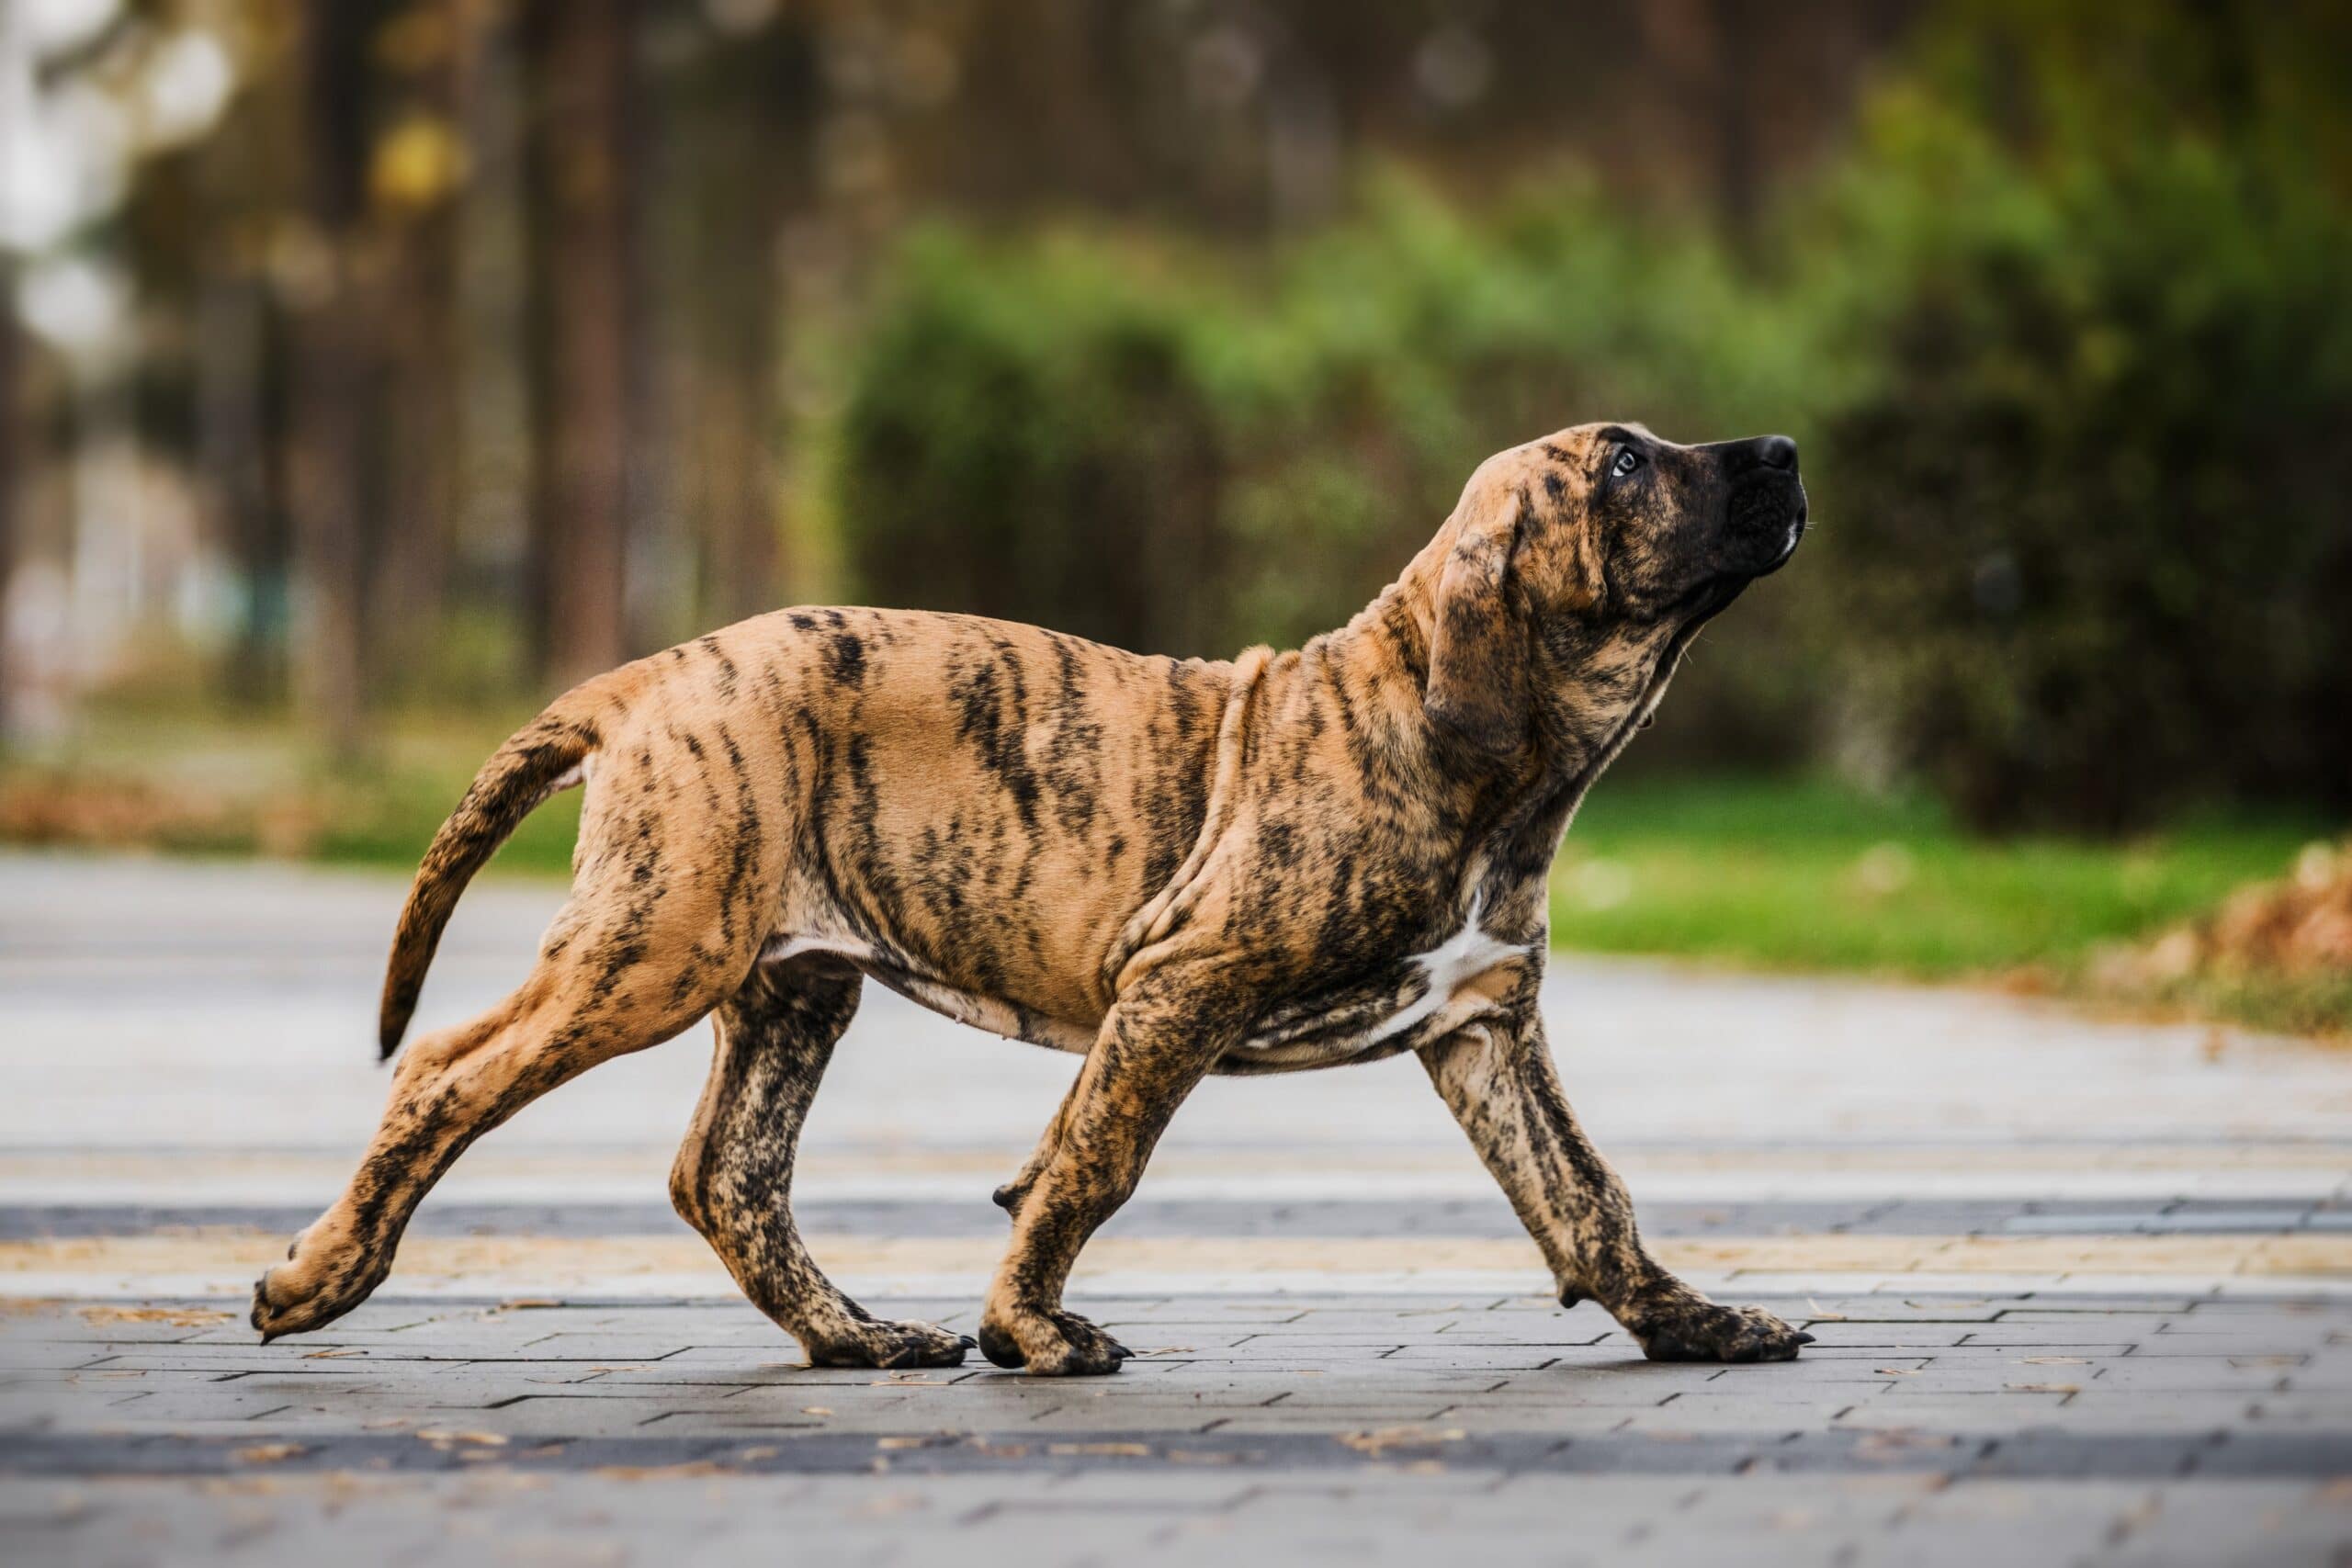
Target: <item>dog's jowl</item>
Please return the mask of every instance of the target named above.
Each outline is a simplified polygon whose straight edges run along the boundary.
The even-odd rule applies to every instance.
[[[1053,1375],[1114,1371],[1128,1352],[1060,1302],[1080,1248],[1131,1191],[1163,1127],[1204,1074],[1295,1071],[1414,1052],[1532,1233],[1565,1301],[1596,1300],[1659,1359],[1786,1359],[1806,1337],[1763,1311],[1719,1306],[1668,1273],[1643,1247],[1623,1186],[1583,1134],[1559,1087],[1535,1002],[1546,949],[1545,876],[1579,799],[1651,711],[1699,626],[1793,553],[1806,521],[1794,444],[1781,437],[1683,447],[1633,426],[1586,425],[1499,454],[1478,468],[1435,539],[1351,622],[1294,650],[1216,662],[1140,657],[1029,626],[909,611],[789,610],[750,620],[597,678],[567,694],[493,755],[430,848],[401,919],[383,998],[382,1049],[398,1047],[438,937],[465,883],[523,817],[560,787],[585,787],[572,892],[519,989],[484,1017],[416,1041],[398,1061],[389,1110],[349,1187],[256,1286],[252,1322],[268,1337],[320,1327],[382,1281],[414,1205],[473,1140],[571,1076],[714,1018],[718,1042],[710,1077],[672,1175],[672,1198],[754,1302],[825,1364],[924,1366],[958,1363],[972,1342],[929,1325],[873,1319],[819,1270],[794,1227],[788,1196],[799,1126],[868,980],[989,1031],[1084,1055],[1081,1070],[1026,1164],[998,1193],[1013,1232],[982,1314],[978,1347],[995,1363]]]

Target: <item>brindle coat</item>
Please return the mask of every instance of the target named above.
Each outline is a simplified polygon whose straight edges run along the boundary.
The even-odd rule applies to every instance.
[[[428,852],[400,922],[383,999],[382,1049],[397,1048],[439,935],[463,885],[522,817],[560,786],[586,784],[571,893],[521,989],[482,1018],[420,1040],[400,1062],[385,1119],[348,1189],[256,1285],[252,1321],[266,1338],[322,1326],[382,1281],[413,1208],[467,1145],[537,1096],[607,1058],[655,1045],[713,1014],[718,1043],[711,1076],[672,1174],[672,1198],[753,1300],[824,1365],[956,1365],[972,1342],[929,1325],[874,1320],[821,1273],[795,1229],[787,1200],[799,1126],[867,977],[981,1028],[1085,1055],[1074,1084],[1025,1166],[996,1196],[1012,1215],[1012,1244],[987,1297],[978,1346],[993,1362],[1048,1375],[1112,1372],[1128,1352],[1060,1302],[1083,1243],[1129,1194],[1169,1118],[1204,1074],[1286,1071],[1415,1052],[1542,1249],[1564,1303],[1597,1299],[1657,1359],[1785,1359],[1808,1337],[1761,1310],[1718,1305],[1668,1274],[1641,1245],[1624,1189],[1579,1129],[1560,1090],[1535,1003],[1546,947],[1546,873],[1579,799],[1652,710],[1696,628],[1793,550],[1805,517],[1793,444],[1782,438],[1679,447],[1635,427],[1578,426],[1481,465],[1437,536],[1363,613],[1299,650],[1215,662],[1141,657],[1023,626],[910,611],[793,610],[757,617],[591,681],[560,698],[492,757]]]

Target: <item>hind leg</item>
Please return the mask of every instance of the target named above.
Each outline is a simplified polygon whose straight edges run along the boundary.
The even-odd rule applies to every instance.
[[[876,1320],[829,1280],[808,1252],[789,1212],[789,1190],[799,1133],[835,1045],[856,1010],[862,981],[856,971],[820,961],[757,969],[713,1017],[718,1039],[713,1066],[695,1119],[672,1171],[672,1199],[680,1214],[708,1240],[752,1303],[800,1341],[812,1365],[897,1368],[960,1365],[972,1340],[925,1323]]]
[[[397,1062],[389,1104],[372,1143],[345,1190],[255,1285],[250,1321],[266,1340],[322,1326],[364,1301],[389,1273],[399,1241],[416,1205],[470,1144],[536,1099],[605,1060],[661,1043],[692,1024],[737,983],[750,953],[653,916],[651,905],[605,908],[576,901],[557,922],[532,976],[505,1003],[469,1023],[419,1039]]]

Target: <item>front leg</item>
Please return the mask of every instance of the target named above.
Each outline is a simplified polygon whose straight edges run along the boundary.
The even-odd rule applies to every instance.
[[[1094,1325],[1061,1308],[1062,1292],[1078,1254],[1091,1235],[1130,1195],[1158,1139],[1177,1108],[1235,1034],[1219,1021],[1229,1014],[1228,994],[1162,970],[1114,1004],[1064,1104],[1021,1177],[1000,1198],[1013,1213],[1012,1242],[989,1291],[979,1328],[978,1346],[991,1362],[1039,1375],[1091,1375],[1114,1371],[1131,1353]]]
[[[1792,1359],[1811,1337],[1760,1309],[1719,1305],[1665,1270],[1642,1246],[1625,1188],[1577,1124],[1561,1091],[1539,1018],[1532,1009],[1498,1023],[1470,1026],[1422,1050],[1421,1058],[1434,1083],[1542,1250],[1565,1306],[1588,1297],[1602,1304],[1657,1360],[1748,1361]]]

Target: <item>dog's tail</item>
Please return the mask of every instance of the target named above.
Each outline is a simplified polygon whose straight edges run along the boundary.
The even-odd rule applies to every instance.
[[[559,791],[582,782],[585,761],[600,741],[597,728],[583,711],[582,688],[560,698],[535,721],[509,739],[486,762],[428,848],[401,913],[390,952],[380,1010],[380,1058],[389,1060],[401,1041],[444,929],[466,884],[529,813]]]

